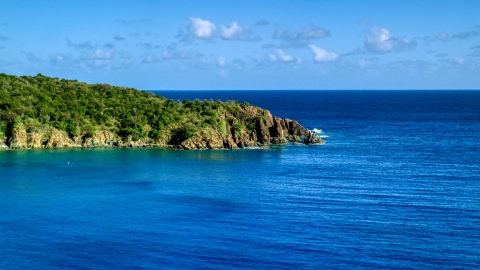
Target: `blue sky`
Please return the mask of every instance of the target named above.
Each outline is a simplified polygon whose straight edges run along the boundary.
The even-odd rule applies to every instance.
[[[222,1],[216,0],[194,1],[19,1],[2,2],[0,17],[0,73],[20,75],[44,75],[96,83],[105,83],[151,90],[200,89],[449,89],[480,89],[480,4],[479,0],[365,1],[303,0],[293,1]]]

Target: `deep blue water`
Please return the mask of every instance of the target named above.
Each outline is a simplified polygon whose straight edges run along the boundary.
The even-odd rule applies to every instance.
[[[282,269],[371,269],[385,268],[442,269],[480,269],[480,91],[223,91],[219,92],[161,91],[162,95],[174,99],[235,99],[266,108],[279,117],[295,119],[308,128],[322,129],[327,144],[320,146],[287,146],[268,149],[188,151],[149,149],[29,150],[0,152],[0,269],[111,269],[194,268],[217,269],[247,268]]]

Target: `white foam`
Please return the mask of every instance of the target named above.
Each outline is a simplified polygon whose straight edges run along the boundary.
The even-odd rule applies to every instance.
[[[320,130],[316,128],[315,127],[312,131],[316,133],[322,133],[322,130]]]

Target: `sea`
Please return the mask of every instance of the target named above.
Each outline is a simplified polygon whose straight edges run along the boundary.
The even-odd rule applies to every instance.
[[[324,138],[326,145],[284,145],[262,149],[181,151],[157,148],[139,149],[82,149],[16,150],[0,152],[0,269],[480,269],[480,91],[448,90],[379,90],[293,91],[154,91],[170,99],[235,100],[268,109],[275,116],[293,119]]]

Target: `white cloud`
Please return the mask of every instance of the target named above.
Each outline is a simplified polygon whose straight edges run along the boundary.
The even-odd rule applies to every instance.
[[[75,58],[71,55],[67,53],[58,53],[50,56],[50,63],[54,66],[65,68],[80,68],[85,70],[98,69],[110,69],[113,67],[110,56],[111,57],[108,53],[100,52],[94,52],[90,54],[82,54],[79,58]]]
[[[203,20],[199,18],[190,17],[190,23],[188,27],[188,31],[189,30],[191,34],[200,39],[208,39],[212,38],[216,30],[216,26],[212,23],[207,20]]]
[[[142,59],[142,63],[157,63],[158,61],[157,57],[154,55],[150,54],[146,54],[143,60]]]
[[[193,50],[191,51],[179,51],[177,52],[177,56],[181,59],[198,59],[202,57],[203,55],[203,54],[197,51]]]
[[[300,28],[294,31],[293,33],[287,30],[283,29],[279,26],[275,26],[274,33],[272,37],[274,39],[279,39],[285,42],[275,47],[279,48],[293,48],[291,47],[302,48],[307,47],[309,43],[308,41],[313,39],[317,39],[326,37],[330,35],[329,31],[323,28],[318,27],[312,24],[310,28]],[[272,44],[266,44],[269,46]]]
[[[186,62],[186,64],[189,68],[193,69],[202,70],[208,69],[212,67],[212,63],[202,58],[203,59],[198,59]]]
[[[288,32],[290,31],[285,30],[278,26],[275,27],[275,31],[273,37],[273,38],[278,39],[290,40],[309,39],[313,39],[322,38],[327,36],[331,33],[323,28],[315,27],[317,26],[313,25],[309,28],[302,28],[298,29],[293,33]]]
[[[376,52],[381,53],[393,51],[402,51],[402,50],[415,47],[417,44],[416,42],[403,38],[404,39],[396,38],[392,37],[390,33],[387,29],[374,26],[370,30],[368,34],[364,43],[366,49],[371,52]]]
[[[446,41],[450,38],[449,37],[448,33],[444,32],[440,32],[442,33],[437,33],[435,34],[435,38],[441,41]]]
[[[243,69],[245,66],[245,61],[241,59],[237,58],[236,60],[235,58],[232,62],[233,66],[238,69]]]
[[[94,61],[90,61],[86,62],[87,66],[92,67],[90,68],[101,69],[111,69],[112,67],[112,65],[110,61],[108,60],[92,60]]]
[[[218,57],[216,62],[218,66],[221,66],[222,67],[226,65],[226,61],[225,57]]]
[[[222,39],[227,40],[232,40],[251,41],[259,41],[262,39],[258,36],[253,37],[245,35],[250,31],[250,29],[247,25],[243,26],[239,26],[237,22],[234,22],[230,24],[230,28],[223,25],[221,26],[220,33]]]
[[[388,51],[392,49],[392,45],[389,41],[390,37],[391,37],[390,33],[387,29],[376,27],[372,27],[370,30],[369,34],[367,34],[367,40],[365,41],[365,45],[368,50],[375,51],[379,51],[383,52]]]
[[[311,44],[309,46],[314,55],[314,61],[317,62],[331,62],[337,60],[339,57],[339,55],[333,52],[328,52],[325,50],[321,48]]]
[[[85,52],[81,54],[80,58],[86,60],[108,60],[113,58],[113,56],[114,50],[109,50],[105,51],[103,50],[97,49],[92,52]]]
[[[82,60],[81,64],[82,66],[86,66],[95,69],[110,69],[112,68],[112,64],[110,60],[113,59],[114,50],[105,50],[97,49],[91,52],[84,52],[80,55],[80,59]]]
[[[223,25],[221,27],[221,37],[224,39],[229,40],[233,40],[240,39],[242,36],[244,31],[248,30],[248,26],[243,27],[239,26],[237,22],[233,22],[230,26],[229,28],[228,28]]]
[[[173,53],[172,53],[168,51],[163,51],[162,56],[162,58],[167,60],[170,59],[174,58],[174,57]]]
[[[274,50],[273,53],[268,55],[270,60],[270,61],[274,62],[278,61],[285,62],[292,62],[295,60],[292,56],[284,54],[285,53],[281,50]]]
[[[203,57],[203,54],[199,52],[194,50],[188,51],[178,51],[174,49],[170,49],[172,50],[167,50],[162,52],[162,57],[164,60],[177,59],[186,60],[195,59],[199,59]]]

